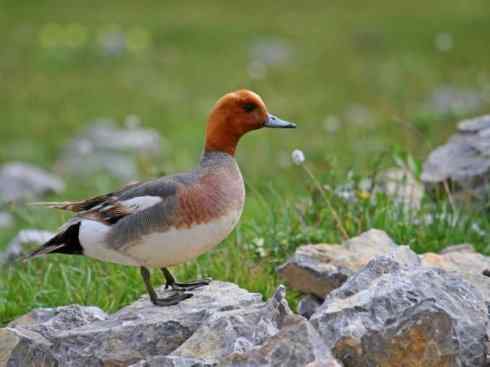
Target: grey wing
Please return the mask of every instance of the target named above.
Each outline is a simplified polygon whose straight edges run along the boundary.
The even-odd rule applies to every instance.
[[[196,180],[195,176],[192,172],[163,177],[155,180],[139,183],[135,183],[125,186],[121,190],[79,201],[68,202],[32,203],[35,205],[40,205],[52,208],[60,209],[74,212],[76,215],[68,222],[73,224],[81,219],[89,219],[101,222],[110,225],[114,225],[124,218],[139,212],[148,210],[155,206],[168,201],[172,201],[176,198],[178,186],[190,184]],[[161,204],[165,206],[169,204]]]

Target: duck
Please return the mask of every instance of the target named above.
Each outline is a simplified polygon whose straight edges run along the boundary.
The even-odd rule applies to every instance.
[[[161,177],[145,182],[130,183],[118,190],[84,200],[74,201],[34,203],[46,207],[73,212],[73,217],[60,227],[56,234],[44,244],[26,256],[26,260],[49,254],[81,255],[107,262],[138,267],[150,300],[155,306],[168,306],[175,305],[193,296],[192,290],[209,284],[212,279],[208,278],[187,282],[178,282],[168,268],[187,262],[216,247],[230,234],[239,221],[245,202],[245,187],[243,178],[235,157],[237,146],[241,138],[249,132],[264,128],[295,128],[296,124],[283,120],[269,112],[261,97],[253,91],[243,89],[226,94],[217,101],[209,115],[205,132],[204,149],[197,167],[189,171]],[[165,289],[170,289],[171,293],[160,299],[150,282],[150,269],[160,269],[165,279]]]

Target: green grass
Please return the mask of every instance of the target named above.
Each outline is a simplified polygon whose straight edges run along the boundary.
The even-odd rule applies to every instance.
[[[393,156],[409,154],[418,162],[451,134],[458,119],[465,117],[425,111],[425,102],[435,88],[444,85],[473,89],[486,97],[478,113],[488,111],[490,78],[488,49],[490,10],[486,0],[453,1],[449,3],[417,1],[405,4],[381,0],[366,5],[358,1],[258,2],[154,2],[106,1],[102,3],[47,1],[0,1],[0,163],[20,159],[51,169],[63,145],[91,120],[105,115],[121,120],[130,113],[140,115],[145,126],[157,129],[166,138],[161,157],[144,170],[143,177],[187,169],[196,163],[201,150],[204,124],[212,103],[226,91],[244,87],[258,91],[274,114],[299,123],[296,131],[260,131],[247,136],[240,145],[237,158],[247,181],[248,201],[239,229],[213,252],[175,270],[182,279],[202,275],[235,282],[248,289],[269,295],[278,283],[273,269],[300,245],[309,242],[337,243],[342,239],[328,207],[303,170],[289,164],[290,152],[297,147],[305,151],[308,166],[323,183],[333,187],[394,164]],[[34,308],[72,303],[95,304],[111,312],[134,300],[144,289],[137,270],[81,258],[55,256],[7,268],[0,273],[0,324]],[[399,243],[408,244],[418,252],[438,250],[449,244],[470,242],[486,254],[488,237],[472,229],[475,223],[487,234],[490,225],[487,216],[455,212],[448,203],[426,200],[417,222],[382,196],[372,205],[368,199],[347,204],[333,195],[330,199],[350,236],[372,227],[384,229]],[[277,38],[288,43],[293,53],[290,62],[269,68],[263,79],[252,79],[248,72],[249,50],[257,41]],[[17,227],[0,233],[0,249],[22,227],[54,228],[68,218],[57,212],[19,207],[11,209],[17,219]],[[74,199],[114,189],[117,183],[103,176],[84,181],[67,178],[68,190],[62,195],[48,199]],[[103,56],[96,42],[104,29],[119,29],[132,37],[133,50],[116,57]],[[367,107],[371,121],[358,125],[346,113],[354,104]],[[443,31],[452,34],[454,48],[442,53],[434,47],[435,36]],[[340,118],[341,127],[334,133],[325,131],[324,121],[331,114]],[[436,218],[430,223],[419,223],[429,214]],[[349,170],[355,172],[354,178],[346,178]],[[82,36],[73,33],[73,29],[82,30]],[[155,275],[156,285],[163,280]]]

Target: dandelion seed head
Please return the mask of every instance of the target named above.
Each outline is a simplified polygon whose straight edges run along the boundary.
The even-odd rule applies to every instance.
[[[305,160],[305,156],[303,152],[304,151],[298,150],[300,149],[295,149],[292,153],[291,157],[294,164],[298,165],[302,165],[303,164]]]

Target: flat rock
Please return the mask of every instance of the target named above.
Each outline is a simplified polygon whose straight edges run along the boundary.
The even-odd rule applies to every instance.
[[[13,321],[6,328],[0,329],[0,366],[52,365],[67,366],[176,366],[207,367],[221,365],[272,366],[293,366],[321,362],[321,366],[338,366],[320,336],[307,320],[292,313],[285,298],[285,288],[281,285],[269,301],[263,302],[260,295],[248,292],[231,283],[213,281],[210,285],[193,291],[194,296],[178,305],[164,308],[153,306],[146,296],[110,316],[96,307],[72,306],[36,310]],[[157,292],[169,294],[161,287]]]
[[[25,316],[12,322],[8,327],[0,330],[0,345],[4,346],[0,354],[0,365],[17,366],[31,365],[32,358],[49,361],[56,361],[59,365],[84,366],[128,365],[155,356],[169,354],[186,341],[199,327],[210,316],[223,311],[248,307],[255,304],[263,304],[260,295],[247,292],[233,284],[214,281],[211,285],[194,291],[194,297],[175,306],[167,307],[156,307],[151,304],[146,296],[129,306],[110,316],[104,317],[100,310],[78,306],[72,306],[84,312],[73,313],[71,308],[61,308],[35,311],[34,316]],[[48,315],[56,315],[56,322]],[[92,318],[85,315],[95,313]],[[158,293],[164,293],[162,287]],[[63,322],[68,319],[72,322]]]
[[[161,138],[156,131],[141,128],[136,124],[131,123],[129,127],[125,128],[117,127],[114,121],[109,119],[96,119],[88,128],[66,145],[56,165],[58,171],[73,176],[88,177],[98,173],[107,173],[115,177],[126,180],[134,179],[138,176],[137,157],[151,157],[157,155],[161,148]]]
[[[487,349],[486,341],[487,315],[487,308],[481,294],[459,276],[440,269],[426,268],[416,261],[417,256],[405,248],[405,261],[399,261],[398,255],[380,256],[372,260],[339,288],[328,295],[324,303],[317,311],[310,320],[334,355],[338,359],[347,367],[367,367],[382,366],[419,367],[457,366],[474,367],[485,366]]]
[[[22,202],[39,198],[50,193],[58,193],[64,191],[64,182],[58,177],[42,169],[26,163],[20,162],[11,162],[0,167],[0,204],[15,202]]]
[[[458,131],[450,138],[446,144],[435,149],[424,162],[423,171],[421,178],[428,190],[432,191],[437,190],[445,193],[444,183],[446,182],[451,189],[456,202],[479,202],[486,204],[488,197],[488,186],[490,175],[490,114],[476,118],[462,121],[458,125]]]
[[[318,244],[301,246],[289,260],[278,268],[278,273],[293,288],[307,294],[312,294],[318,297],[323,298],[334,289],[339,287],[356,271],[363,267],[375,256],[385,254],[397,246],[385,232],[376,229],[372,229],[357,237],[347,240],[341,245]]]

